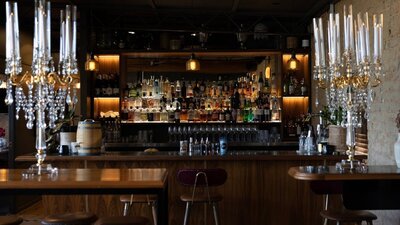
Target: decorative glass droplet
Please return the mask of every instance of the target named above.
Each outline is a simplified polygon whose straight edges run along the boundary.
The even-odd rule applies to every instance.
[[[33,127],[33,122],[32,121],[28,121],[26,125],[26,126],[28,129],[32,129]]]
[[[7,96],[6,94],[5,102],[7,105],[11,105],[14,101],[13,102],[13,97],[11,93],[8,91],[7,92]]]

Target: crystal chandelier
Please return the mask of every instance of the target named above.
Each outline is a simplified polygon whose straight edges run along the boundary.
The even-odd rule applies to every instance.
[[[15,103],[16,119],[19,119],[20,110],[24,111],[24,117],[27,121],[26,125],[28,129],[33,129],[35,124],[36,134],[36,152],[37,163],[31,166],[30,171],[35,174],[39,174],[52,171],[51,165],[47,165],[43,163],[46,156],[45,127],[55,128],[55,124],[58,119],[63,119],[66,107],[66,103],[71,109],[78,101],[74,84],[79,82],[78,71],[76,56],[76,6],[67,5],[65,11],[61,9],[60,28],[60,58],[57,72],[55,71],[54,64],[51,54],[51,7],[50,2],[43,0],[35,0],[34,34],[33,41],[33,57],[31,70],[22,75],[22,66],[20,53],[19,38],[18,9],[16,2],[6,2],[6,60],[5,73],[7,76],[7,87],[5,103],[9,105]],[[15,96],[12,95],[15,89]]]
[[[355,165],[354,155],[355,151],[355,128],[360,127],[362,117],[368,118],[371,104],[374,99],[375,93],[373,88],[379,85],[383,76],[382,63],[382,41],[383,15],[373,15],[371,30],[370,32],[370,19],[367,12],[363,14],[358,13],[356,18],[353,18],[352,6],[350,4],[348,11],[344,5],[342,27],[340,27],[340,19],[339,14],[329,13],[327,25],[327,38],[325,39],[323,23],[321,18],[314,18],[313,21],[315,46],[314,50],[315,56],[315,62],[313,74],[314,78],[317,82],[317,87],[316,91],[318,94],[318,88],[325,90],[326,101],[332,116],[335,110],[343,109],[343,118],[346,118],[341,125],[347,127],[346,136],[346,144],[348,148],[347,154],[349,155],[347,162],[342,162],[342,168],[348,168],[353,169]],[[344,31],[342,36],[340,31]],[[327,45],[324,43],[327,39]],[[371,45],[374,49],[371,51]],[[318,98],[315,103],[318,104]]]

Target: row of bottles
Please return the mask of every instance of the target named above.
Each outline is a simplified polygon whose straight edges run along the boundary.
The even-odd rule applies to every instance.
[[[199,98],[210,97],[214,98],[221,97],[227,98],[237,93],[238,94],[254,101],[261,94],[275,94],[276,90],[276,84],[270,84],[271,80],[263,78],[262,74],[258,75],[251,73],[246,74],[248,75],[237,78],[237,80],[222,80],[220,75],[217,81],[202,80],[200,81],[181,80],[171,81],[166,76],[165,80],[162,76],[158,77],[152,76],[148,79],[143,79],[135,84],[133,83],[128,83],[125,89],[124,94],[125,97],[133,98],[137,97],[159,99],[163,97],[168,99],[177,98]]]
[[[304,77],[298,81],[298,80],[295,76],[295,74],[289,73],[288,73],[283,82],[283,95],[286,96],[307,96],[307,86],[306,86]]]
[[[222,81],[221,77],[216,81],[187,81],[183,80],[171,81],[161,78],[156,78],[152,76],[148,79],[143,79],[135,84],[129,83],[124,92],[124,99],[121,105],[121,116],[123,120],[128,120],[138,122],[152,121],[175,122],[185,121],[192,122],[208,122],[212,121],[227,122],[255,122],[280,121],[280,100],[275,94],[276,91],[269,85],[270,81],[254,74],[247,74],[246,76],[240,77],[236,80],[226,80]]]
[[[100,74],[100,73],[96,75],[95,86],[95,96],[98,97],[119,97],[120,95],[119,82],[119,76],[117,73],[113,73],[105,74],[106,73]]]

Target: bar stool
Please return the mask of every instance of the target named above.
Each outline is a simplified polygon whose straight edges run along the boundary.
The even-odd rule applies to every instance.
[[[50,215],[44,218],[41,222],[41,224],[46,225],[90,225],[96,221],[97,220],[97,216],[92,213],[84,212],[76,212],[74,213],[56,214]]]
[[[324,210],[320,212],[320,215],[324,218],[331,220],[337,221],[337,225],[339,225],[343,223],[344,222],[352,222],[361,225],[362,221],[366,221],[367,225],[373,225],[372,221],[377,219],[376,215],[368,211],[362,210],[348,210],[345,209],[341,210],[337,210],[339,211],[331,210]]]
[[[23,219],[17,216],[13,215],[8,215],[6,216],[0,216],[0,225],[18,225],[22,223],[23,221]]]
[[[120,201],[125,204],[124,205],[123,216],[127,216],[129,212],[129,210],[133,203],[147,203],[150,207],[151,205],[153,221],[154,225],[157,225],[157,196],[155,195],[135,195],[131,194],[133,195],[121,195],[120,197]],[[152,148],[148,149],[145,149],[144,152],[147,153],[154,153],[158,152],[158,149]]]
[[[112,216],[108,217],[103,217],[98,220],[94,225],[147,225],[151,222],[145,217],[137,216]]]
[[[323,224],[327,225],[328,220],[332,220],[336,221],[338,225],[342,224],[344,222],[351,222],[359,224],[363,221],[366,221],[368,225],[373,225],[372,221],[377,219],[376,215],[368,211],[364,210],[348,210],[344,208],[333,210],[328,210],[329,200],[329,194],[342,194],[342,182],[338,181],[327,181],[319,182],[315,181],[310,183],[311,189],[317,194],[324,194],[324,199],[323,206],[324,210],[319,213],[324,218]]]
[[[219,186],[224,184],[227,178],[227,174],[225,170],[220,168],[214,169],[183,169],[179,170],[177,176],[178,182],[185,186],[189,186],[193,188],[192,193],[188,194],[182,194],[180,197],[181,201],[186,202],[186,207],[183,225],[187,225],[188,224],[191,208],[194,203],[199,203],[208,204],[212,205],[215,225],[219,225],[218,204],[223,199],[222,195],[214,192],[210,192],[209,187],[214,187]],[[203,189],[204,192],[196,196],[196,188]]]
[[[122,195],[120,196],[120,200],[123,204],[124,202],[124,207],[123,216],[127,216],[129,211],[130,207],[134,203],[146,203],[150,206],[151,206],[154,225],[157,225],[157,196],[155,195]]]

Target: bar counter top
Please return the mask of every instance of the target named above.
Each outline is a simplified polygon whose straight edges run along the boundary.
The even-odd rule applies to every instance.
[[[162,151],[158,152],[106,152],[96,155],[68,155],[48,154],[45,161],[58,161],[71,160],[78,161],[82,160],[87,161],[148,161],[162,160],[167,161],[185,161],[190,160],[197,161],[222,161],[226,160],[229,161],[236,160],[234,161],[247,160],[259,160],[263,161],[274,160],[272,161],[281,160],[281,161],[288,160],[288,161],[295,160],[335,160],[339,161],[348,157],[342,154],[336,155],[308,154],[300,154],[295,151],[229,151],[224,155],[190,155],[186,154],[182,155],[175,151]],[[36,161],[34,153],[31,154],[18,156],[15,161],[19,162]],[[367,156],[359,154],[355,157],[360,160],[367,159]]]
[[[97,155],[86,156],[78,155],[62,156],[54,154],[48,154],[44,162],[59,168],[88,168],[92,169],[113,168],[166,168],[168,172],[168,194],[169,224],[173,225],[182,224],[185,207],[179,199],[181,194],[187,192],[189,188],[180,184],[176,178],[178,171],[183,168],[224,168],[229,176],[225,184],[216,188],[219,193],[223,193],[224,199],[219,205],[222,224],[238,225],[245,224],[278,224],[287,225],[296,224],[300,225],[319,224],[321,220],[319,213],[322,209],[322,197],[313,193],[310,189],[308,183],[296,180],[288,175],[289,168],[294,167],[311,165],[316,166],[324,165],[329,166],[334,165],[343,159],[347,159],[347,155],[302,155],[294,151],[279,150],[273,151],[255,151],[244,148],[240,151],[228,150],[225,155],[196,155],[192,156],[179,154],[178,151],[168,151],[150,152],[136,151],[107,152]],[[68,199],[55,196],[42,196],[47,214],[55,214],[67,211],[86,211],[81,202],[86,201],[84,196],[77,197],[72,196]],[[122,215],[123,205],[119,201],[119,196],[106,195],[90,196],[89,207],[97,216],[110,215]],[[193,210],[189,224],[193,225],[214,224],[211,216],[204,222],[203,210]],[[34,156],[35,152],[33,149],[31,154],[18,156],[16,160],[17,168],[26,168],[37,160]],[[151,211],[137,203],[131,211],[151,218]],[[367,155],[356,155],[359,160],[366,159]],[[67,206],[66,201],[73,202]],[[336,197],[331,198],[333,204]]]

